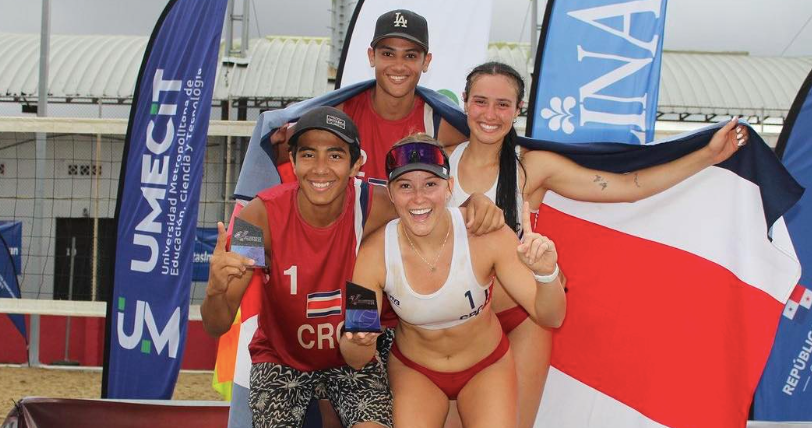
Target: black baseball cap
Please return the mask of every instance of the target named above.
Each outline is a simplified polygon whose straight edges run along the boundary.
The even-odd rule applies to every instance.
[[[382,39],[392,37],[405,39],[413,42],[422,47],[426,53],[429,49],[429,44],[428,25],[426,19],[420,15],[412,11],[403,9],[397,9],[383,14],[377,20],[373,39],[370,46],[374,48],[377,43]]]
[[[295,143],[299,136],[309,130],[317,129],[329,131],[347,143],[360,146],[360,142],[357,128],[351,118],[342,111],[330,106],[320,106],[312,109],[303,115],[295,125],[295,129],[293,134],[290,139],[290,143]]]

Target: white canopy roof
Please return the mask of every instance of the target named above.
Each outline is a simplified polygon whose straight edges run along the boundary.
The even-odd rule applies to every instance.
[[[658,111],[663,114],[686,115],[736,115],[766,117],[785,117],[802,83],[812,68],[812,57],[756,57],[740,53],[664,52],[663,57]],[[213,99],[241,98],[285,100],[306,99],[329,91],[333,86],[329,79],[330,40],[326,38],[269,36],[251,41],[247,65],[222,64],[219,71]],[[52,40],[49,90],[51,97],[70,101],[76,99],[112,98],[126,101],[132,97],[137,73],[148,41],[147,37],[55,35]],[[30,100],[36,97],[37,89],[39,50],[39,36],[35,34],[16,34],[0,33],[0,101],[13,101],[24,97]],[[488,52],[490,59],[505,62],[517,68],[530,82],[529,46],[512,43],[491,43]]]

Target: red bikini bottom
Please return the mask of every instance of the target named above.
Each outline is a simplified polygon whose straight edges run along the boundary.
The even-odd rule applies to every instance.
[[[509,340],[504,332],[501,341],[492,353],[468,369],[458,372],[440,372],[429,369],[422,366],[405,357],[399,350],[396,343],[392,344],[391,353],[406,366],[423,374],[443,391],[450,400],[455,400],[463,387],[478,373],[493,364],[505,355],[510,347]]]

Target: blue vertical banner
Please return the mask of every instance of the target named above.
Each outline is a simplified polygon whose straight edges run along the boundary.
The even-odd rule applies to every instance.
[[[800,282],[786,303],[770,356],[757,389],[754,401],[754,416],[756,420],[779,421],[812,421],[812,195],[808,189],[812,188],[812,71],[802,86],[792,106],[777,143],[776,152],[789,172],[807,190],[797,204],[785,214],[786,225],[802,267],[802,274]]]
[[[604,141],[637,144],[644,144],[653,140],[657,106],[666,5],[666,0],[549,0],[539,41],[528,111],[527,137],[560,142],[577,143]]]
[[[19,285],[18,276],[21,271],[22,222],[17,221],[0,221],[0,298],[21,298],[21,291]],[[27,343],[27,336],[24,316],[20,314],[8,314],[9,318],[26,341]]]
[[[115,252],[114,282],[108,303],[102,394],[103,398],[142,399],[171,399],[180,366],[186,335],[199,196],[220,40],[227,0],[170,0],[158,21],[146,50],[137,81],[124,148],[116,209],[117,233]]]

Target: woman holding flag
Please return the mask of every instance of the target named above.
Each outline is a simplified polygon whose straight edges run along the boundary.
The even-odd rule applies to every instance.
[[[521,110],[525,84],[519,73],[508,65],[491,61],[477,67],[467,77],[463,98],[470,134],[469,141],[447,149],[450,153],[451,175],[455,178],[451,206],[463,201],[470,192],[480,192],[492,198],[505,214],[506,223],[521,235],[523,227],[519,213],[524,201],[532,207],[539,207],[548,189],[571,199],[594,202],[633,202],[663,191],[705,168],[727,159],[748,141],[748,128],[737,124],[736,118],[717,131],[707,146],[674,161],[626,174],[617,174],[585,168],[556,153],[538,150],[526,150],[517,146],[517,134],[513,125]],[[498,279],[494,281],[493,306],[510,341],[514,354],[519,382],[519,427],[533,427],[550,363],[552,333],[528,320],[528,313],[510,297]],[[531,220],[535,230],[535,215]]]
[[[395,426],[442,426],[446,419],[450,400],[456,400],[462,422],[467,427],[517,426],[516,371],[508,339],[489,305],[494,277],[498,278],[537,324],[553,327],[560,325],[565,315],[565,296],[559,278],[555,246],[550,240],[531,231],[529,207],[524,205],[524,240],[521,244],[508,227],[477,237],[466,232],[460,208],[445,208],[454,186],[447,157],[439,144],[430,138],[419,135],[403,139],[388,152],[386,160],[389,193],[399,217],[361,243],[352,282],[374,291],[380,304],[384,291],[400,319],[389,361],[389,377],[394,399]],[[346,333],[339,344],[346,362],[354,367],[362,367],[374,357],[377,333]],[[514,245],[518,251],[503,251]]]

